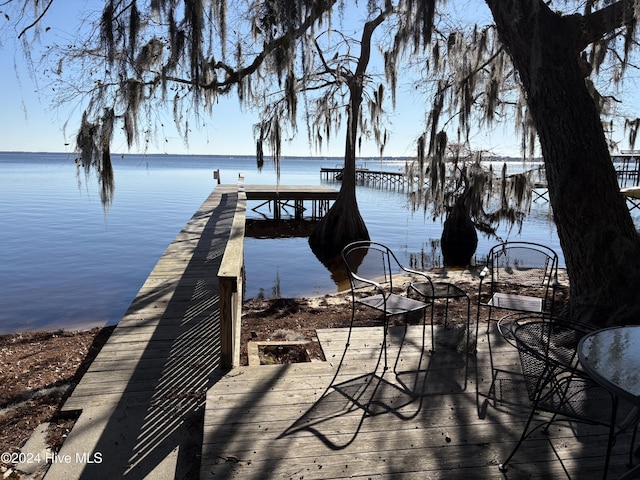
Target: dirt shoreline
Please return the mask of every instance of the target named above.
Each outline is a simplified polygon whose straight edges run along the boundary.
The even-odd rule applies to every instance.
[[[13,458],[39,425],[43,423],[51,423],[47,432],[47,442],[53,451],[57,451],[75,420],[61,415],[59,409],[87,369],[115,327],[110,326],[77,331],[67,331],[61,330],[14,333],[0,336],[0,454],[4,454],[0,459],[0,474],[5,475],[8,469],[14,467],[16,463],[5,461]]]

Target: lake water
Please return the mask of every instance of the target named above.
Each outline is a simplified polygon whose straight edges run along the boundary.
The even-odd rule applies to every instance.
[[[64,154],[0,153],[0,243],[1,247],[0,294],[0,333],[29,330],[61,328],[72,329],[118,323],[162,253],[215,187],[212,171],[218,169],[223,183],[235,183],[239,172],[243,173],[246,184],[276,184],[279,178],[269,163],[259,172],[252,157],[133,155],[114,158],[116,184],[114,201],[106,213],[102,208],[95,178],[77,177],[73,157]],[[272,239],[247,238],[245,244],[247,299],[262,295],[271,296],[276,286],[282,296],[309,296],[335,292],[337,287],[327,270],[310,251],[306,238]],[[424,269],[439,265],[439,240],[443,223],[421,212],[411,212],[405,193],[362,186],[358,191],[358,203],[372,239],[388,244],[405,264]],[[503,238],[528,240],[546,244],[560,252],[555,226],[549,221],[548,203],[535,203],[521,233],[501,231]],[[320,167],[338,167],[340,159],[291,158],[282,160],[280,184],[321,185]],[[375,159],[362,164],[371,169],[402,170],[405,160]],[[496,241],[480,235],[477,255],[480,259]],[[248,217],[258,216],[248,208]]]

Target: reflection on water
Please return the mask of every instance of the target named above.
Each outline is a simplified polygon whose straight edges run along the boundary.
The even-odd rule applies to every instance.
[[[430,239],[430,241],[425,244],[425,249],[417,253],[410,253],[408,267],[417,270],[428,270],[436,266],[440,266],[441,260],[440,243],[440,239]]]

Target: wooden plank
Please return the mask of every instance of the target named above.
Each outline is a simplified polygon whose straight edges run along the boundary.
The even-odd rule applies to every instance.
[[[321,200],[335,200],[339,192],[332,188],[324,186],[286,185],[245,185],[245,191],[247,200]]]
[[[240,361],[240,326],[243,297],[244,261],[244,243],[246,212],[246,193],[242,190],[238,195],[238,199],[229,236],[217,275],[220,304],[220,315],[221,364],[224,369],[239,365]]]

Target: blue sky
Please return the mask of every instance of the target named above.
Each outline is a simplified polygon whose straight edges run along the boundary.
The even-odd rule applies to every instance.
[[[75,132],[79,123],[80,111],[71,111],[69,107],[52,108],[50,93],[44,84],[35,85],[26,68],[23,52],[5,36],[5,42],[0,50],[0,64],[3,74],[0,81],[0,87],[4,95],[2,112],[0,116],[0,151],[37,151],[68,152],[72,150]],[[257,114],[250,112],[243,113],[236,98],[232,96],[226,99],[221,99],[214,109],[213,117],[205,119],[204,125],[192,127],[188,147],[169,123],[165,122],[165,130],[148,149],[148,153],[253,155],[255,151],[251,126],[257,121]],[[384,152],[386,156],[412,156],[415,151],[415,140],[422,131],[425,109],[421,101],[412,97],[401,87],[396,110],[390,114],[390,139]],[[75,0],[56,0],[47,15],[45,24],[52,27],[50,31],[42,33],[43,39],[52,34],[64,39],[69,36],[66,32],[75,30],[87,5],[101,5],[100,0],[87,0],[81,3]],[[499,155],[519,156],[519,142],[512,134],[512,125],[501,125],[491,132],[473,138],[474,147],[491,150]],[[319,152],[312,150],[306,140],[306,133],[302,128],[294,142],[284,142],[282,150],[284,156],[305,156],[310,155],[343,156],[344,135],[335,136],[330,145]],[[474,14],[487,15],[486,6],[478,0],[449,3],[459,7],[472,3],[477,4],[480,10],[472,10]],[[363,145],[362,156],[377,156],[377,149],[372,140]],[[117,139],[112,147],[112,152],[127,153],[127,147],[122,139]],[[68,120],[66,131],[62,130]]]
[[[52,106],[51,95],[44,84],[35,84],[25,66],[24,54],[9,38],[5,37],[5,42],[0,50],[0,64],[3,73],[0,84],[4,97],[2,113],[0,117],[0,151],[36,151],[68,152],[72,151],[75,132],[79,123],[80,112],[71,110],[71,106],[56,109]],[[198,127],[193,127],[187,146],[169,122],[165,122],[165,130],[148,149],[148,153],[170,153],[255,155],[252,127],[258,116],[253,112],[242,112],[237,99],[232,96],[221,100],[214,110],[214,115]],[[397,108],[390,116],[390,139],[384,152],[386,156],[413,156],[415,151],[415,140],[421,132],[424,124],[424,106],[401,89],[398,99]],[[86,6],[100,6],[100,0],[56,0],[47,14],[44,25],[52,29],[40,33],[45,41],[52,36],[62,39],[71,37],[68,32],[76,30]],[[294,141],[284,143],[282,151],[285,156],[313,155],[332,156],[343,156],[344,136],[339,134],[320,152],[313,150],[307,143],[305,130],[301,130]],[[499,154],[518,155],[518,143],[504,130],[511,127],[499,127],[496,131],[480,139],[484,148],[491,148]],[[363,144],[361,156],[374,156],[378,154],[374,141]],[[112,148],[112,152],[127,153],[127,147],[122,139],[116,139]]]

